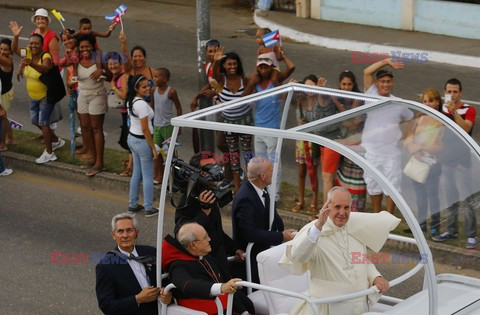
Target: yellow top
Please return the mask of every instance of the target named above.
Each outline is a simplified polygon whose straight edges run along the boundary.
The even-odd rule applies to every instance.
[[[24,75],[26,78],[26,86],[28,94],[31,99],[38,100],[45,98],[47,95],[47,86],[42,83],[39,78],[42,74],[30,66],[26,66],[24,70]],[[51,59],[51,56],[48,52],[43,54],[43,59],[47,58]],[[31,58],[31,54],[30,49],[27,49],[27,58]],[[39,60],[38,64],[42,64],[42,60]]]

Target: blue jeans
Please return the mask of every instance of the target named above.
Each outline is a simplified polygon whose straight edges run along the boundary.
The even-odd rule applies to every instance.
[[[144,206],[147,211],[153,208],[153,194],[154,190],[153,185],[153,177],[154,167],[152,150],[145,139],[141,139],[128,135],[127,142],[131,150],[133,158],[133,173],[130,182],[129,203],[129,207],[136,207],[138,201],[140,181],[143,180],[143,188]]]
[[[423,184],[412,180],[413,185],[416,198],[416,202],[418,211],[418,219],[419,224],[425,223],[428,217],[428,210],[430,210],[431,218],[430,228],[440,229],[440,212],[439,189],[439,184],[441,172],[441,167],[439,163],[435,163],[431,168],[425,183]]]
[[[474,207],[467,202],[463,202],[463,207],[461,207],[460,196],[457,183],[463,183],[464,195],[469,196],[473,195],[473,186],[472,179],[469,167],[471,167],[470,155],[468,158],[464,158],[461,164],[445,163],[441,166],[446,179],[445,192],[448,202],[449,203],[454,203],[447,208],[447,231],[452,234],[458,234],[458,218],[459,210],[464,211],[464,233],[467,238],[472,238],[477,236],[477,226],[476,211]],[[462,169],[461,165],[465,165],[467,167]]]
[[[53,110],[54,105],[48,104],[46,96],[42,99],[38,100],[31,99],[30,106],[30,113],[31,121],[33,125],[44,126],[48,126],[50,123],[50,117]]]
[[[3,127],[2,122],[3,124],[3,119],[7,119],[5,117],[1,117],[3,118],[0,118],[0,142],[2,141]],[[1,173],[5,170],[4,161],[0,153],[0,173]]]

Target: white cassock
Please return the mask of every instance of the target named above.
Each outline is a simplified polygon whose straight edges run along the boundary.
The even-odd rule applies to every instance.
[[[352,212],[346,225],[342,229],[338,227],[328,218],[316,242],[311,240],[308,235],[308,231],[316,221],[310,223],[303,227],[293,240],[288,243],[286,251],[279,264],[293,274],[302,274],[310,269],[311,277],[307,294],[311,297],[316,298],[332,297],[352,293],[370,288],[376,276],[381,276],[373,264],[362,263],[352,264],[352,254],[362,261],[363,254],[367,254],[367,246],[377,253],[382,247],[391,231],[399,224],[400,220],[386,211],[378,213],[364,213]],[[318,305],[318,311],[320,315],[338,315],[361,314],[368,311],[368,302],[375,303],[380,297],[379,293],[356,299],[337,303]],[[314,313],[305,301],[301,301],[289,313],[293,315],[309,315]]]

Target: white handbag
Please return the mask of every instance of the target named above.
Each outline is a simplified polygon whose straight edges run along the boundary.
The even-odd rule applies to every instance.
[[[417,182],[424,184],[425,183],[429,173],[431,166],[431,165],[425,162],[419,160],[413,156],[411,156],[411,157],[405,166],[403,170],[404,174]]]
[[[113,89],[110,89],[108,93],[108,100],[107,98],[108,107],[112,109],[116,109],[123,108],[124,106],[124,102],[117,94]]]

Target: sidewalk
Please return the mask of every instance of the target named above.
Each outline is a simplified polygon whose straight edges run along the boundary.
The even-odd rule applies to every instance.
[[[444,63],[461,66],[480,68],[480,40],[467,39],[427,33],[397,30],[363,25],[298,18],[292,13],[273,11],[261,11],[257,10],[254,15],[254,21],[260,27],[267,27],[273,30],[279,29],[281,35],[297,41],[333,49],[356,51],[371,53],[390,53],[395,50],[404,53],[428,53],[428,61]]]

